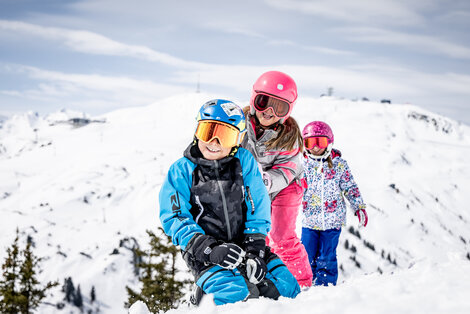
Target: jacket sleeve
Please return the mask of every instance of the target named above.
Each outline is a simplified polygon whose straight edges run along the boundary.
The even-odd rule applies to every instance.
[[[356,211],[359,209],[363,209],[366,207],[361,195],[358,187],[355,181],[348,165],[346,161],[343,159],[339,162],[342,163],[344,168],[340,180],[339,185],[344,194],[354,211]]]
[[[159,195],[159,199],[160,211],[159,216],[165,233],[171,237],[173,244],[178,245],[184,250],[192,237],[199,233],[206,234],[203,230],[194,220],[190,212],[191,207],[190,202],[190,191],[194,166],[189,160],[182,158],[173,164],[169,170],[166,178],[161,188]]]
[[[271,202],[267,191],[262,179],[256,160],[250,152],[242,148],[240,148],[238,152],[241,163],[245,188],[245,200],[247,207],[247,219],[244,232],[246,234],[260,234],[266,236],[271,227]]]
[[[268,151],[267,154],[273,153],[277,155],[273,161],[272,167],[265,172],[269,174],[272,183],[269,190],[269,194],[276,193],[282,190],[288,186],[295,178],[300,178],[303,171],[302,160],[302,155],[299,148],[296,146],[293,150],[287,151],[274,151],[276,152]]]

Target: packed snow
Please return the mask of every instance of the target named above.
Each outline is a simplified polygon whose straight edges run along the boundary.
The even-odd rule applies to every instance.
[[[319,98],[300,98],[293,114],[301,127],[312,120],[323,120],[330,124],[335,134],[335,144],[348,162],[368,206],[369,224],[366,228],[357,228],[357,218],[348,212],[348,222],[341,235],[338,251],[340,274],[337,286],[315,287],[303,292],[295,299],[268,300],[262,299],[215,307],[208,297],[198,309],[179,308],[169,313],[292,313],[470,313],[470,214],[467,203],[470,172],[468,157],[470,153],[470,127],[412,105],[388,104],[324,97]],[[164,99],[145,107],[123,109],[97,117],[65,110],[43,117],[31,112],[9,118],[0,125],[0,246],[0,259],[2,264],[17,227],[23,236],[32,235],[35,245],[35,254],[44,258],[40,277],[42,281],[58,280],[60,284],[39,308],[38,313],[79,313],[78,309],[68,304],[61,311],[54,306],[65,298],[60,286],[66,277],[71,276],[75,285],[80,284],[86,310],[98,310],[102,313],[125,313],[126,285],[136,288],[140,285],[134,274],[129,248],[135,239],[143,247],[147,247],[146,229],[156,230],[160,223],[158,219],[158,192],[169,167],[182,153],[193,137],[196,112],[203,103],[221,95],[187,94]],[[144,304],[133,304],[132,313],[145,313]],[[90,304],[90,290],[95,286],[97,301]],[[243,106],[249,102],[225,97]],[[180,260],[178,265],[184,271],[184,262]],[[74,123],[73,118],[80,118],[81,123]]]

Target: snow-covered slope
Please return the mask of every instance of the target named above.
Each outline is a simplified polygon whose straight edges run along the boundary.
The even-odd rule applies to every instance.
[[[8,117],[0,114],[0,128],[2,128],[2,126],[4,122],[4,121],[8,119]]]
[[[338,286],[312,289],[303,293],[295,300],[282,300],[276,303],[269,300],[253,301],[209,310],[214,311],[282,312],[310,311],[315,307],[319,311],[384,313],[390,305],[390,313],[403,312],[420,313],[419,309],[444,313],[450,311],[463,312],[470,309],[470,301],[460,296],[470,293],[470,215],[465,197],[468,192],[470,169],[467,156],[470,152],[470,127],[411,105],[394,105],[344,100],[325,97],[318,99],[300,99],[293,113],[301,127],[313,120],[324,120],[332,126],[337,146],[350,165],[368,206],[369,226],[358,230],[355,216],[348,214],[348,225],[342,232],[338,254],[341,271]],[[192,139],[195,126],[194,118],[199,106],[216,95],[188,94],[162,100],[149,106],[119,110],[94,119],[98,122],[81,127],[55,121],[88,116],[64,111],[44,118],[32,113],[12,117],[3,123],[0,134],[0,257],[3,263],[6,247],[12,242],[16,228],[34,238],[36,255],[44,257],[42,279],[63,281],[65,277],[71,276],[75,285],[79,284],[86,303],[91,287],[95,286],[101,313],[126,313],[123,304],[127,298],[124,286],[137,284],[131,264],[131,252],[118,244],[126,239],[134,238],[143,246],[147,241],[145,230],[158,228],[158,191],[168,168],[181,154]],[[59,286],[47,301],[54,304],[64,298]],[[42,305],[40,313],[58,312],[52,305]],[[115,248],[119,254],[111,254]]]

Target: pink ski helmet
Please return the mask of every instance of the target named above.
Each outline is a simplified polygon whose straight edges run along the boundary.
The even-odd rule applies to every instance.
[[[291,77],[284,73],[277,71],[268,71],[259,77],[254,84],[250,101],[250,112],[253,116],[256,110],[254,103],[256,96],[261,95],[267,95],[285,101],[289,104],[289,108],[287,114],[283,115],[280,120],[280,123],[284,123],[290,115],[297,99],[297,87],[295,81]]]
[[[310,137],[326,137],[328,142],[328,146],[322,156],[313,156],[317,159],[323,159],[328,157],[331,152],[334,141],[334,135],[331,128],[327,123],[320,121],[314,121],[307,124],[304,128],[302,132],[302,136],[304,140]]]

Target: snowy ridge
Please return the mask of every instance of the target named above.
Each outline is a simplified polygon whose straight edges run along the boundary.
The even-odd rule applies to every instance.
[[[338,254],[341,271],[338,286],[312,289],[303,293],[295,300],[260,300],[214,308],[209,303],[194,311],[227,312],[280,313],[297,311],[308,312],[315,307],[319,312],[372,313],[467,312],[470,308],[470,301],[462,296],[470,293],[470,216],[464,196],[468,189],[470,141],[470,130],[468,126],[412,105],[397,105],[353,101],[324,97],[317,99],[300,99],[293,113],[301,127],[313,120],[324,120],[330,124],[335,134],[335,144],[349,164],[368,206],[369,224],[365,229],[358,229],[356,217],[348,212],[348,225],[343,229]],[[122,239],[134,237],[142,247],[147,245],[146,229],[155,230],[158,225],[158,192],[167,170],[191,141],[195,126],[194,118],[199,107],[206,101],[219,96],[203,94],[187,94],[165,99],[145,107],[118,110],[96,118],[106,122],[77,127],[66,124],[50,124],[51,119],[57,120],[64,112],[42,117],[32,113],[12,117],[4,122],[0,132],[0,207],[0,257],[3,262],[5,249],[13,239],[15,229],[32,236],[36,245],[35,254],[44,257],[42,279],[62,282],[65,277],[71,276],[75,284],[80,284],[86,304],[91,287],[95,286],[99,309],[104,313],[126,313],[123,305],[127,298],[124,285],[136,286],[129,250],[118,245]],[[59,286],[47,302],[56,303],[64,298]],[[42,305],[40,313],[61,313],[50,305]],[[188,309],[178,309],[172,313],[185,313]],[[64,314],[74,309],[66,307]],[[238,102],[242,107],[248,103]]]

